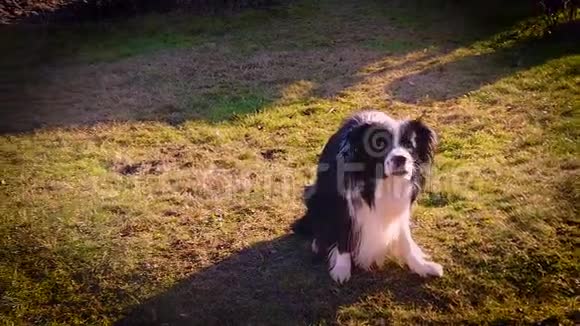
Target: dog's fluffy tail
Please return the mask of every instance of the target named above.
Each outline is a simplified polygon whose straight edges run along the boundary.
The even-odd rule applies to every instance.
[[[305,215],[292,224],[292,229],[294,233],[306,236],[311,236],[313,232],[312,231],[312,218],[309,213],[309,210]],[[307,206],[308,201],[313,195],[315,191],[315,185],[304,186],[303,197],[303,201]]]

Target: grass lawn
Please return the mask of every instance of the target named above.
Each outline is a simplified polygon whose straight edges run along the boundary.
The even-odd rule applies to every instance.
[[[186,325],[229,324],[513,324],[570,325],[580,323],[580,229],[580,49],[576,38],[555,33],[545,36],[528,9],[505,2],[387,1],[301,1],[267,10],[251,10],[223,18],[190,17],[180,14],[150,15],[124,21],[68,27],[7,28],[0,31],[3,52],[0,100],[0,323],[9,325],[142,324]],[[346,116],[362,108],[377,108],[399,118],[421,116],[439,133],[440,144],[429,184],[414,211],[414,237],[445,268],[443,278],[423,280],[391,262],[375,273],[356,272],[346,285],[336,286],[329,277],[323,264],[312,259],[307,242],[290,234],[289,225],[304,212],[300,191],[314,179],[317,157],[328,137]]]

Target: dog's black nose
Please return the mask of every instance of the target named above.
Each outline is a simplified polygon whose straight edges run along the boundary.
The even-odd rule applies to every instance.
[[[392,157],[392,159],[393,165],[395,169],[400,168],[404,166],[406,162],[406,157],[399,155]]]

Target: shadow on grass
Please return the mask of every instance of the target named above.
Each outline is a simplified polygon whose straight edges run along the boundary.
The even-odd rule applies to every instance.
[[[31,131],[43,128],[80,126],[109,121],[161,121],[176,125],[188,120],[224,121],[234,116],[259,112],[286,98],[288,89],[294,89],[293,100],[306,100],[310,98],[331,98],[360,82],[362,68],[387,57],[401,58],[406,54],[433,46],[440,49],[437,54],[444,54],[456,47],[471,43],[473,39],[453,39],[458,35],[437,34],[439,29],[455,21],[447,19],[452,14],[463,15],[474,12],[468,4],[455,7],[444,1],[426,5],[419,1],[408,4],[396,1],[381,3],[370,1],[338,3],[327,1],[316,4],[299,1],[289,6],[268,11],[250,10],[234,17],[224,18],[186,16],[172,14],[138,17],[129,21],[80,24],[74,27],[28,26],[7,27],[2,34],[6,44],[15,46],[4,51],[7,60],[0,65],[4,72],[0,78],[0,134]],[[502,20],[498,26],[508,26],[522,18],[521,12]],[[478,82],[495,79],[500,73],[493,69],[488,75],[471,77]],[[496,27],[475,33],[479,38],[497,32]],[[460,96],[463,90],[459,88],[448,96]],[[419,31],[427,28],[437,31],[431,34]],[[422,20],[417,13],[425,13]]]
[[[36,71],[23,70],[12,75],[19,79],[0,82],[3,104],[0,113],[0,133],[23,132],[49,127],[72,127],[108,121],[161,121],[176,125],[187,120],[205,120],[212,123],[226,120],[236,115],[253,114],[268,108],[277,101],[303,101],[313,97],[331,97],[360,80],[356,73],[364,65],[379,59],[378,55],[369,51],[359,51],[319,49],[300,51],[266,51],[247,56],[231,52],[236,49],[220,47],[190,50],[184,49],[148,57],[140,57],[118,62],[66,67],[43,67]]]
[[[490,45],[499,45],[505,42],[513,44],[497,49],[485,49],[484,54],[466,56],[447,63],[436,64],[427,69],[411,75],[404,76],[387,85],[386,89],[392,94],[394,99],[407,103],[419,103],[423,101],[442,101],[460,97],[519,71],[524,70],[567,55],[579,53],[577,45],[580,40],[580,24],[564,25],[559,32],[541,38],[533,37],[521,42],[516,41],[511,34],[502,35]]]
[[[107,121],[161,121],[177,124],[186,120],[201,119],[213,122],[224,120],[235,114],[255,113],[282,97],[284,88],[306,81],[306,90],[297,90],[305,96],[320,84],[327,84],[321,92],[331,95],[354,83],[358,69],[379,57],[362,51],[343,51],[336,53],[330,49],[332,39],[313,30],[310,26],[322,12],[304,5],[273,11],[250,10],[233,17],[204,17],[174,13],[139,17],[121,22],[89,23],[71,26],[9,26],[0,30],[3,42],[8,47],[3,51],[6,60],[0,63],[3,73],[0,77],[0,133],[24,132],[47,127],[71,127]],[[301,15],[288,17],[294,11]],[[321,23],[320,30],[327,23]]]
[[[330,278],[322,262],[316,262],[305,241],[293,235],[287,235],[276,239],[259,243],[191,276],[163,293],[134,308],[126,317],[119,321],[116,325],[251,325],[274,324],[300,325],[333,320],[340,306],[352,304],[367,295],[377,292],[387,293],[395,301],[421,306],[427,305],[444,306],[424,287],[425,281],[419,277],[396,266],[388,266],[381,272],[370,273],[360,271],[354,274],[352,279],[343,287],[336,286]]]

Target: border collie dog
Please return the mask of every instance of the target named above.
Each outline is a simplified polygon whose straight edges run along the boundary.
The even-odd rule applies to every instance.
[[[304,198],[307,209],[306,214],[293,225],[294,232],[312,237],[312,252],[326,256],[330,275],[335,282],[342,283],[350,280],[352,264],[366,270],[381,266],[387,256],[407,265],[414,272],[422,276],[443,276],[442,266],[431,261],[412,238],[410,228],[411,207],[425,183],[425,176],[432,161],[437,138],[435,133],[420,120],[396,120],[379,111],[363,111],[347,119],[325,146],[320,157],[316,183],[305,188]]]

